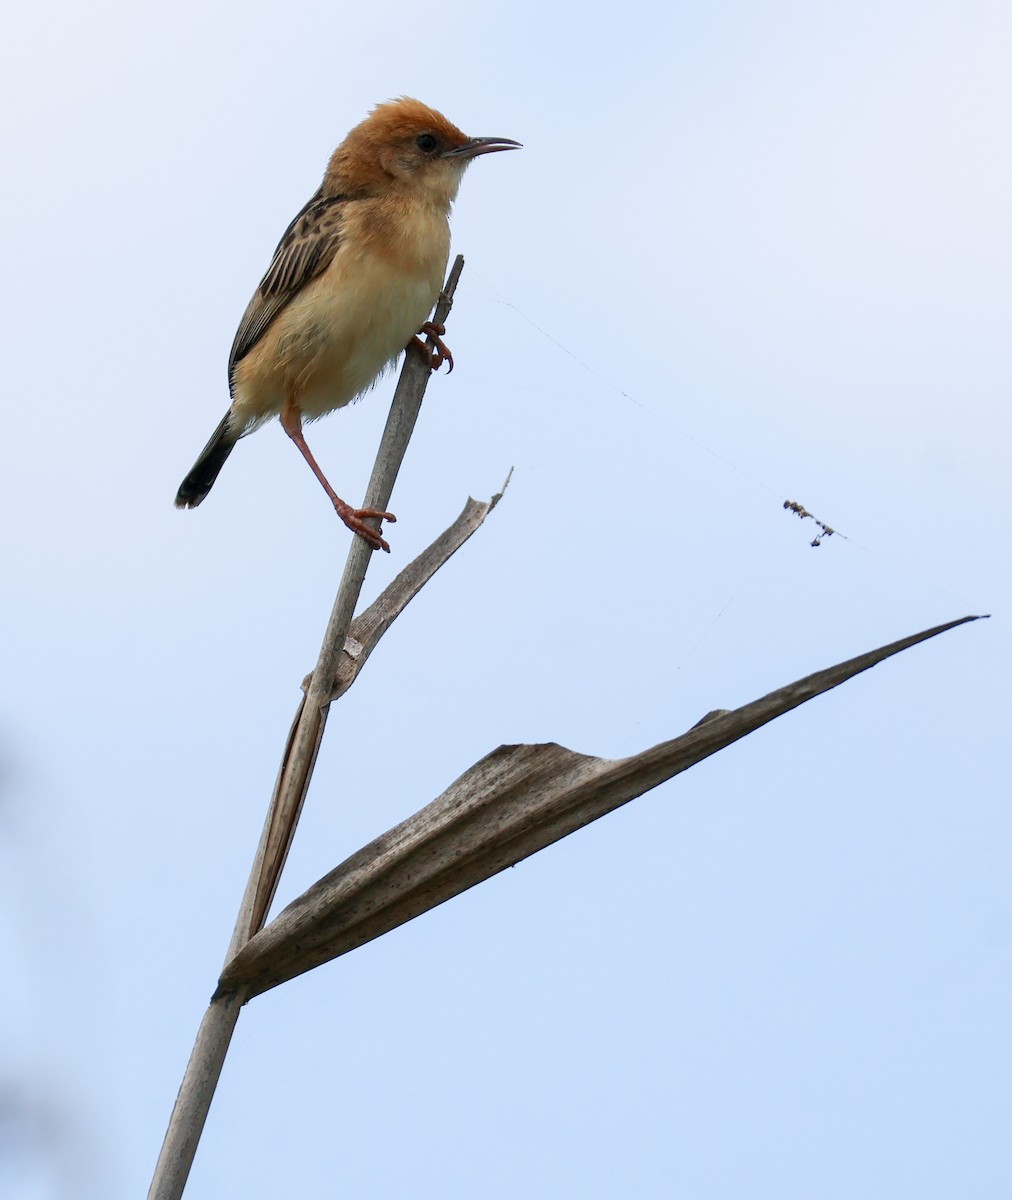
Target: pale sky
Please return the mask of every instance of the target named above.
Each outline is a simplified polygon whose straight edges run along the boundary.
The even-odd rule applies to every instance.
[[[995,0],[611,6],[285,4],[16,4],[0,52],[6,183],[0,194],[4,344],[5,638],[0,737],[0,1192],[22,1200],[127,1200],[145,1193],[195,1031],[220,969],[303,675],[313,666],[350,538],[276,423],[242,443],[198,512],[173,510],[175,489],[227,406],[226,361],[237,322],[287,222],[317,187],[329,152],[377,100],[415,94],[473,135],[511,136],[525,149],[476,161],[463,181],[453,243],[468,258],[447,337],[458,367],[432,381],[392,504],[391,555],[372,559],[366,602],[457,515],[468,494],[487,499],[515,469],[505,501],[393,628],[332,720],[278,900],[284,905],[357,848],[427,803],[500,742],[553,741],[599,756],[630,754],[824,666],[965,613],[995,614],[882,665],[521,865],[380,940],[252,1002],[242,1014],[186,1198],[270,1197],[860,1200],[1012,1196],[1009,1003],[1012,968],[1009,567],[1012,10]],[[343,496],[360,499],[393,387],[387,379],[364,401],[313,426],[311,445]],[[795,499],[842,534],[810,549],[814,528],[782,510]]]

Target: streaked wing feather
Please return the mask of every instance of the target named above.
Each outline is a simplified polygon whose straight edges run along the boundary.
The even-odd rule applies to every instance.
[[[278,245],[270,266],[247,307],[235,336],[229,360],[229,377],[231,386],[234,369],[264,335],[277,315],[305,285],[322,273],[334,258],[340,243],[344,207],[348,202],[347,196],[325,197],[318,191],[292,221]]]

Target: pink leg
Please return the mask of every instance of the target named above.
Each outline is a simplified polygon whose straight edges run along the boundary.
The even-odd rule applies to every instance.
[[[282,408],[280,416],[282,427],[298,448],[326,492],[339,516],[349,529],[360,536],[374,549],[381,549],[389,553],[389,545],[380,535],[378,529],[366,523],[367,518],[395,522],[396,518],[392,513],[371,509],[354,509],[336,494],[316,462],[303,436],[301,414],[296,404],[288,398]]]

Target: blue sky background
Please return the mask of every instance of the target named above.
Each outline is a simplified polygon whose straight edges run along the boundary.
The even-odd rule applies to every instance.
[[[349,539],[277,425],[244,442],[198,513],[174,511],[173,492],[227,405],[225,365],[236,323],[287,221],[316,188],[329,151],[377,100],[416,94],[473,134],[517,137],[525,150],[476,162],[461,190],[453,241],[468,260],[449,334],[458,369],[433,381],[393,502],[392,556],[373,557],[366,600],[455,517],[468,493],[487,498],[515,467],[506,500],[390,632],[330,725],[279,903],[434,796],[498,743],[551,740],[602,756],[629,754],[828,664],[969,611],[995,614],[875,669],[528,862],[357,952],[252,1003],[243,1013],[186,1196],[520,1197],[871,1198],[1010,1196],[1012,909],[1009,860],[1009,319],[1012,288],[1012,11],[996,0],[635,6],[408,4],[182,3],[159,9],[120,3],[16,5],[0,55],[6,185],[2,190],[5,575],[0,824],[0,1191],[24,1200],[115,1200],[144,1194],[195,1030],[220,968],[302,677],[314,661]],[[362,495],[392,384],[313,428],[311,445],[343,496]],[[793,498],[845,534],[811,550],[813,528],[781,510]]]

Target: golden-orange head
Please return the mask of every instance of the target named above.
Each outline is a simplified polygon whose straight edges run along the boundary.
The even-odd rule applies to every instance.
[[[325,179],[325,189],[333,194],[363,192],[387,193],[406,192],[427,194],[434,202],[448,204],[455,198],[465,166],[475,157],[487,153],[518,148],[520,144],[510,139],[489,137],[469,138],[439,112],[412,98],[403,97],[376,106],[366,119],[354,128],[332,155]]]

